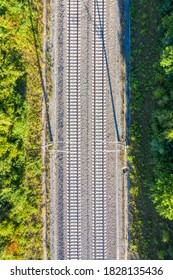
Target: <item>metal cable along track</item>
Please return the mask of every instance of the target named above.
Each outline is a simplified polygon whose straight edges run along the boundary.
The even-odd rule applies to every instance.
[[[80,154],[80,145],[81,141],[80,136],[80,63],[79,59],[80,55],[80,26],[79,22],[80,12],[80,0],[68,0],[67,7],[67,58],[67,110],[66,123],[67,157],[67,259],[81,259],[81,190],[80,192],[81,184],[81,177]]]
[[[94,22],[93,27],[93,31],[92,58],[92,217],[93,255],[93,259],[106,259],[106,112],[106,65],[104,55],[103,47],[103,43],[105,31],[105,0],[93,0],[93,16]]]

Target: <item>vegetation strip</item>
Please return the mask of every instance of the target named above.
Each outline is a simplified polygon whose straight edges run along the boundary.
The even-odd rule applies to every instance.
[[[0,4],[1,17],[0,22],[0,39],[1,43],[0,64],[0,76],[1,74],[0,94],[0,188],[0,259],[42,259],[42,200],[41,177],[41,124],[42,92],[40,74],[38,67],[38,60],[41,56],[42,11],[42,1],[37,1],[31,2],[26,0],[22,1],[17,0],[9,1],[2,0]]]
[[[172,186],[173,182],[172,178],[173,140],[173,116],[172,105],[173,93],[171,88],[173,75],[173,57],[172,53],[173,41],[173,31],[172,27],[173,11],[173,5],[172,1],[161,1],[156,0],[148,1],[143,0],[139,1],[135,0],[131,2],[131,131],[130,129],[131,141],[129,159],[132,167],[131,178],[130,204],[131,214],[131,241],[130,250],[131,258],[148,259],[172,259],[173,255],[173,241],[172,237],[173,221],[173,197]]]

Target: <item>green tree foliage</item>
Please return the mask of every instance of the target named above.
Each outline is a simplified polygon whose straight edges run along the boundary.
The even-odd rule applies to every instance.
[[[155,166],[155,183],[152,187],[152,194],[153,200],[156,205],[156,208],[160,215],[170,220],[173,220],[173,90],[172,86],[173,82],[173,14],[173,5],[172,1],[166,1],[167,5],[167,8],[163,7],[163,15],[161,29],[163,35],[162,42],[162,51],[160,65],[157,65],[156,69],[157,71],[156,79],[158,87],[154,95],[156,104],[153,115],[153,136],[152,147],[154,152]]]
[[[0,43],[1,47],[0,52],[0,259],[37,259],[41,258],[41,229],[42,225],[41,212],[41,161],[40,152],[41,110],[42,95],[39,73],[37,63],[36,48],[38,48],[37,53],[41,53],[39,48],[40,44],[41,22],[39,26],[39,12],[42,13],[41,4],[40,0],[33,2],[26,0],[0,0]],[[37,47],[33,35],[34,31],[37,42]]]
[[[130,253],[132,259],[172,259],[173,255],[173,241],[172,237],[173,225],[173,187],[172,183],[173,179],[172,175],[173,167],[173,99],[172,83],[173,79],[172,65],[173,27],[172,21],[173,7],[173,1],[167,0],[162,1],[158,0],[146,1],[148,0],[132,0],[131,5],[131,77],[130,81],[131,91],[131,122],[130,131],[131,141],[129,151],[129,160],[131,164],[130,180],[131,178],[130,195],[131,235]]]
[[[156,203],[156,208],[159,213],[166,218],[173,220],[173,180],[173,175],[167,178],[164,177],[164,174],[161,174],[162,180],[158,179],[155,187],[155,191],[156,195],[154,195],[154,203]]]

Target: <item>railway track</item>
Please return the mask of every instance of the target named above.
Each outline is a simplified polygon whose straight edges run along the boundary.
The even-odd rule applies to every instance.
[[[67,83],[66,126],[66,136],[67,150],[66,165],[67,199],[67,259],[81,259],[81,150],[80,109],[80,4],[80,0],[68,0],[67,7]],[[92,33],[92,168],[92,229],[93,259],[106,259],[106,112],[106,66],[103,47],[103,43],[105,30],[105,1],[101,0],[93,1],[93,21],[94,21]]]
[[[93,21],[94,19],[92,41],[93,39],[92,48],[92,222],[93,250],[93,259],[106,259],[106,112],[106,66],[103,47],[103,43],[105,31],[105,0],[99,0],[97,1],[93,1]]]
[[[51,246],[51,259],[75,259],[73,260],[88,259],[101,260],[120,259],[124,258],[124,243],[127,247],[125,231],[123,227],[127,226],[127,219],[124,223],[124,192],[127,177],[122,173],[123,161],[122,163],[123,147],[119,148],[120,140],[119,135],[124,137],[122,114],[124,107],[124,86],[123,82],[125,68],[123,48],[121,44],[124,34],[124,4],[116,0],[52,0],[52,60],[53,96],[50,103],[51,123],[53,129],[54,141],[50,159],[51,165],[51,220],[50,224]]]
[[[81,141],[80,132],[80,26],[79,22],[80,18],[80,0],[68,0],[67,7],[67,104],[66,110],[67,114],[66,119],[66,130],[67,152],[67,169],[66,174],[67,186],[67,259],[81,259],[81,164],[80,145]]]

